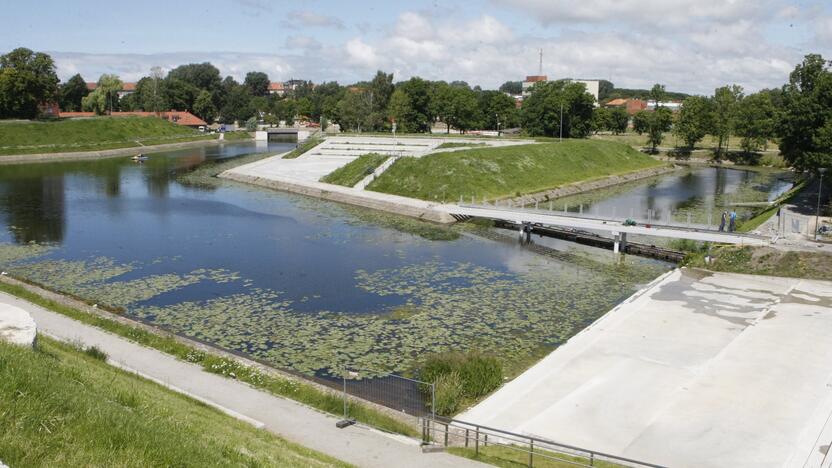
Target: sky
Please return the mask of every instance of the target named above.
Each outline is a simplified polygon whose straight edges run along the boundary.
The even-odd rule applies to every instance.
[[[54,58],[62,81],[79,72],[88,81],[96,81],[102,73],[116,73],[125,81],[137,81],[156,65],[168,70],[180,64],[208,61],[240,81],[248,71],[263,71],[275,82],[294,78],[347,84],[371,78],[378,69],[393,73],[397,82],[417,75],[427,79],[460,80],[489,89],[539,72],[539,49],[543,49],[543,73],[552,78],[606,79],[623,88],[648,88],[655,83],[665,84],[668,90],[710,95],[717,86],[739,84],[748,92],[782,85],[805,54],[819,53],[832,60],[832,1],[734,0],[507,0],[361,1],[182,0],[118,2],[91,0],[41,0],[9,2],[1,9],[0,54],[21,46],[48,53]]]

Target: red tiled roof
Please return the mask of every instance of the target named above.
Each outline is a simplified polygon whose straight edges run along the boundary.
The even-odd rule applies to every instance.
[[[269,85],[268,90],[273,91],[280,91],[284,89],[284,86],[282,82],[270,82]]]
[[[622,106],[627,104],[628,100],[623,98],[618,98],[610,101],[605,105],[610,106]]]
[[[132,82],[124,82],[121,91],[136,91],[136,83]],[[94,91],[97,87],[97,82],[86,82],[86,88],[90,91]]]
[[[526,82],[534,82],[547,81],[547,76],[545,75],[534,75],[530,76],[526,76]]]
[[[185,126],[202,126],[207,125],[205,121],[186,111],[177,111],[173,110],[166,112],[159,112],[158,117],[159,117],[177,124]],[[112,112],[109,116],[114,117],[139,116],[142,117],[157,117],[156,112],[140,112]],[[62,118],[85,117],[92,117],[96,114],[92,112],[60,112],[58,116]]]
[[[97,83],[93,82],[86,82],[86,88],[91,91],[96,89],[97,87]]]

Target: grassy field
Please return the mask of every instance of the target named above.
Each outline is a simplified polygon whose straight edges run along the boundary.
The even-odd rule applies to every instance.
[[[641,135],[631,131],[627,132],[619,135],[605,134],[598,134],[591,137],[593,139],[623,143],[638,148],[647,147],[647,134]],[[706,135],[693,149],[696,150],[711,150],[715,149],[718,143],[717,139],[710,135]],[[683,146],[683,141],[674,136],[671,132],[665,132],[661,147],[676,147]],[[740,151],[741,137],[732,136],[728,142],[728,151]],[[778,147],[776,142],[770,141],[767,147],[767,151],[778,151]]]
[[[302,143],[301,143],[293,150],[284,156],[283,159],[295,159],[319,144],[324,141],[319,138],[309,138]]]
[[[375,153],[369,153],[361,156],[344,166],[321,178],[321,182],[339,185],[348,187],[352,187],[369,175],[389,158],[389,156]]]
[[[100,117],[84,119],[72,119],[43,122],[20,122],[16,121],[0,122],[0,155],[46,153],[89,151],[142,146],[209,139],[216,139],[217,135],[206,135],[190,128],[177,125],[161,119],[150,117]]]
[[[465,147],[478,147],[487,146],[487,143],[477,142],[445,142],[438,145],[436,149],[447,149]]]
[[[276,395],[291,399],[328,413],[340,416],[343,412],[343,400],[336,394],[323,391],[314,386],[295,379],[283,378],[274,374],[267,374],[255,368],[244,365],[236,360],[201,351],[164,334],[153,333],[147,330],[88,313],[44,298],[19,286],[0,283],[0,291],[8,293],[73,319],[105,330],[145,346],[159,350],[183,360],[200,365],[206,371],[235,378]],[[419,435],[416,429],[366,405],[356,403],[351,406],[351,415],[358,421],[392,432],[413,436]]]
[[[83,351],[40,336],[35,350],[0,343],[0,399],[3,403],[0,413],[0,452],[3,462],[11,466],[119,466],[123,467],[166,466],[349,466],[332,458],[282,439],[264,430],[259,430],[194,400],[106,364],[106,357],[93,349]]]
[[[737,273],[826,280],[832,280],[832,255],[816,252],[787,252],[767,247],[758,248],[733,246],[711,247],[710,255],[714,259],[707,265],[704,260],[705,252],[693,254],[686,258],[686,265],[715,271]]]
[[[543,191],[571,183],[658,166],[664,164],[625,145],[597,140],[568,140],[561,143],[545,143],[493,148],[482,148],[433,154],[419,158],[401,158],[383,174],[369,185],[370,190],[429,200],[452,201],[473,196],[477,199],[498,199]]]

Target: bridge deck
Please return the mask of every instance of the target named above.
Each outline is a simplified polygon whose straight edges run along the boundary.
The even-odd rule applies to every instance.
[[[684,226],[661,224],[638,224],[634,226],[625,226],[622,220],[602,219],[541,211],[513,209],[487,206],[461,205],[444,205],[450,215],[476,217],[506,221],[516,223],[538,223],[544,225],[557,226],[594,231],[651,236],[743,245],[768,245],[770,238],[746,233],[730,232],[722,232],[715,230]]]

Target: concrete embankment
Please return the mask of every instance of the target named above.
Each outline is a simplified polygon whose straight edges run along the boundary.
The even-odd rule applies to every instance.
[[[559,187],[555,189],[548,190],[513,198],[510,200],[516,204],[528,204],[547,201],[562,197],[574,195],[581,193],[613,186],[669,173],[678,170],[678,167],[671,165],[666,165],[625,173],[588,181],[577,182]]]
[[[244,172],[247,166],[243,166],[221,173],[218,177],[245,183],[352,205],[364,207],[433,222],[446,224],[455,222],[454,218],[448,213],[441,209],[441,204],[431,203],[416,199],[345,187],[317,182],[288,179],[274,176],[262,177]]]
[[[99,151],[68,152],[52,153],[44,153],[0,156],[0,165],[7,164],[36,163],[45,162],[103,159],[122,156],[133,155],[140,152],[147,153],[180,149],[215,145],[227,142],[221,140],[212,139],[210,140],[200,140],[183,142],[103,150]]]

